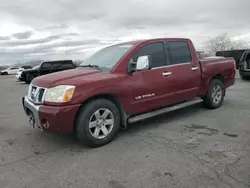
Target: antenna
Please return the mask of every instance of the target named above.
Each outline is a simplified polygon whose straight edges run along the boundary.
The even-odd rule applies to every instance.
[[[66,52],[65,50],[66,56],[67,57],[68,56],[67,43],[67,39],[65,39],[66,41],[66,45],[65,43],[66,50],[65,48]]]

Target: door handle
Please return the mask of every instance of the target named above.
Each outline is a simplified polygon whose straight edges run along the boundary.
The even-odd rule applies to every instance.
[[[191,70],[193,71],[198,70],[198,67],[192,67]]]
[[[163,72],[162,75],[166,77],[167,76],[168,76],[172,75],[172,72]]]

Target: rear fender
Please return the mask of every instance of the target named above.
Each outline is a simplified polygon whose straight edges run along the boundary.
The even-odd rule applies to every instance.
[[[209,76],[203,76],[202,81],[202,86],[198,96],[202,97],[206,95],[208,89],[213,79],[216,79],[221,80],[225,85],[225,81],[223,76],[219,74],[215,74],[217,75]]]

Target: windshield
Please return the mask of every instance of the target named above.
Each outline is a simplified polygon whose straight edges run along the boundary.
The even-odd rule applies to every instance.
[[[95,65],[101,68],[112,69],[121,58],[131,49],[133,45],[115,45],[113,46],[107,47],[103,49],[100,50],[87,59],[82,63],[81,62],[81,66],[91,65]]]

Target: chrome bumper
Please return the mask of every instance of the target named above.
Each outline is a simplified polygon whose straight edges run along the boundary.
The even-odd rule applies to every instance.
[[[31,102],[26,95],[24,98],[23,96],[22,102],[24,110],[26,114],[29,118],[29,122],[34,128],[35,126],[41,129],[41,127],[39,115],[39,111],[40,105],[36,105]]]

